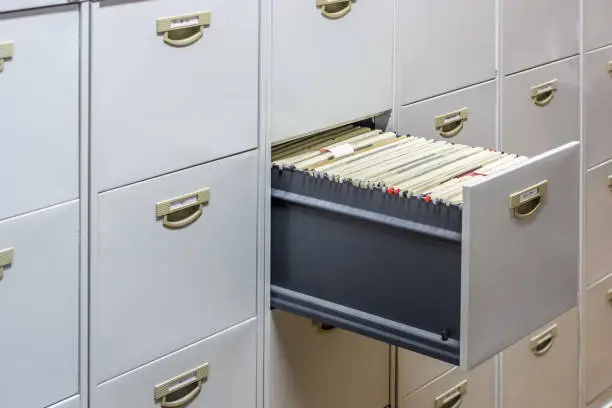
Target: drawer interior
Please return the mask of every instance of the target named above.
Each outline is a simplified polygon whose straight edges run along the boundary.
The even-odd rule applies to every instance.
[[[271,306],[348,330],[457,365],[462,364],[463,342],[483,328],[465,318],[472,308],[495,303],[494,299],[483,299],[468,280],[466,253],[473,257],[471,264],[481,267],[479,256],[473,254],[473,243],[466,245],[466,224],[472,226],[461,198],[447,199],[439,195],[407,193],[382,182],[367,184],[338,173],[318,171],[339,160],[350,161],[350,157],[371,157],[368,153],[384,149],[402,138],[390,133],[390,139],[371,143],[352,143],[360,137],[349,139],[355,151],[347,153],[344,139],[326,139],[323,134],[273,147],[271,177]],[[471,355],[480,362],[495,354],[500,343],[516,341],[536,328],[534,320],[542,324],[554,317],[551,310],[535,312],[538,317],[521,322],[505,322],[513,328],[483,341],[471,341],[478,349]],[[439,178],[445,182],[463,177],[487,177],[477,171],[489,167],[472,164],[462,171],[456,170],[449,179]],[[516,161],[498,171],[503,173],[528,161],[525,157],[488,151]],[[542,201],[528,199],[529,194],[543,193],[535,186],[526,191],[525,202],[516,211],[530,213],[530,203]],[[509,307],[510,311],[498,311],[501,317],[520,309]],[[569,302],[549,308],[570,308]],[[430,142],[461,147],[444,141]],[[338,129],[336,135],[352,130]],[[330,147],[320,147],[331,140]],[[468,301],[472,297],[476,300],[470,305]],[[360,158],[353,165],[359,167]]]

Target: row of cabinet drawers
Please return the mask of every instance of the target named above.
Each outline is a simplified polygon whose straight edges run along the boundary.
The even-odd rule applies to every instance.
[[[399,408],[442,407],[459,406],[469,408],[487,408],[496,406],[496,383],[499,371],[501,403],[504,408],[515,408],[547,406],[574,408],[578,405],[578,310],[574,308],[532,334],[502,352],[500,362],[496,357],[467,373],[437,361],[405,351],[399,351],[397,376],[399,404]]]
[[[504,151],[531,156],[536,155],[577,138],[580,133],[579,116],[579,61],[578,56],[503,78],[502,123],[502,134],[501,147]],[[497,85],[495,80],[403,107],[399,114],[399,131],[430,138],[450,139],[454,142],[493,148],[497,147],[496,128]],[[464,117],[457,122],[459,131],[454,134],[446,134],[437,122],[441,119],[453,117],[458,112],[465,112]],[[600,134],[594,142],[607,143],[606,135]]]

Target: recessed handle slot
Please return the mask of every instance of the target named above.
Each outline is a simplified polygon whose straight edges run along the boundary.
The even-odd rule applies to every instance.
[[[469,108],[466,107],[452,112],[437,116],[434,122],[436,129],[443,138],[452,138],[458,135],[463,130],[465,123],[468,119],[469,113]]]
[[[558,80],[554,79],[545,83],[537,85],[531,88],[531,94],[532,100],[535,105],[543,107],[549,104],[553,100],[555,93],[558,89]]]
[[[352,7],[353,0],[316,0],[316,6],[321,8],[321,12],[324,17],[331,19],[337,19],[341,18],[345,16],[351,11]]]
[[[12,248],[6,248],[1,250],[0,251],[0,280],[2,280],[4,276],[4,269],[11,264],[12,264],[14,256],[14,249]]]
[[[467,392],[467,380],[465,380],[460,383],[454,387],[443,394],[435,398],[435,408],[457,408],[463,403],[464,397]]]
[[[191,45],[198,41],[204,34],[205,27],[210,25],[211,19],[211,11],[197,13],[179,16],[160,18],[157,21],[157,30],[158,34],[163,34],[165,43],[175,47],[182,47]]]
[[[156,218],[163,218],[163,224],[166,228],[173,229],[179,229],[184,228],[192,224],[202,215],[203,207],[209,204],[211,191],[209,187],[201,190],[175,198],[161,202],[156,204]]]
[[[0,71],[1,73],[4,69],[5,61],[13,58],[14,54],[14,43],[12,42],[0,42]]]
[[[529,346],[535,356],[539,357],[543,356],[549,352],[554,344],[554,340],[558,334],[558,328],[556,324],[555,324],[542,333],[530,339]]]
[[[328,333],[335,330],[337,328],[334,326],[326,323],[322,323],[315,320],[312,320],[313,327],[314,326],[316,326],[317,332],[322,333]]]
[[[175,408],[183,406],[195,399],[201,390],[204,382],[207,381],[209,374],[209,364],[206,363],[198,367],[155,386],[154,391],[155,400],[161,400],[161,406],[165,408]]]
[[[548,182],[545,180],[533,186],[518,192],[511,194],[509,198],[511,211],[513,216],[518,219],[526,219],[535,215],[542,207],[545,201],[547,190],[547,186]]]

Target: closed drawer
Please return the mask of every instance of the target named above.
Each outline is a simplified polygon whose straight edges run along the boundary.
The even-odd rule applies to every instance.
[[[79,7],[74,5],[38,11],[21,12],[3,15],[0,21],[0,77],[2,124],[0,140],[2,144],[2,167],[11,173],[3,176],[2,197],[0,204],[0,219],[6,218],[74,199],[78,197],[79,160]],[[53,61],[42,68],[41,61]]]
[[[539,154],[569,141],[578,139],[580,134],[579,119],[579,92],[578,57],[566,60],[508,77],[504,79],[502,126],[502,147],[504,151],[527,155]]]
[[[578,36],[579,14],[579,0],[541,0],[537,1],[525,0],[502,0],[502,50],[503,70],[506,75],[574,55],[578,54],[579,50]]]
[[[0,3],[0,12],[4,12],[17,10],[21,10],[48,6],[57,5],[80,2],[85,0],[3,0]]]
[[[591,401],[606,389],[612,385],[612,355],[610,351],[610,339],[612,335],[612,275],[586,291],[585,328],[586,332],[585,357],[585,394],[587,401]]]
[[[454,368],[454,366],[448,363],[410,351],[401,349],[398,352],[397,377],[397,393],[400,398],[408,395],[432,381],[446,372]]]
[[[501,388],[502,406],[508,408],[543,407],[574,408],[579,405],[578,329],[578,310],[574,308],[502,353],[502,384]]]
[[[50,407],[51,408],[80,408],[81,406],[80,400],[80,396],[75,396],[70,398],[56,404]]]
[[[389,194],[379,189],[362,189],[349,182],[341,183],[292,169],[272,168],[271,269],[271,303],[273,307],[317,320],[470,369],[478,365],[576,305],[579,241],[579,143],[573,142],[522,162],[511,170],[484,178],[463,188],[463,206],[457,206]],[[533,209],[512,210],[509,201],[511,195]]]
[[[459,143],[490,148],[494,148],[496,143],[496,81],[486,83],[406,106],[401,108],[399,115],[399,132],[434,139],[445,139]]]
[[[270,340],[271,366],[271,392],[270,403],[271,408],[327,408],[348,407],[361,408],[384,407],[389,404],[390,368],[390,353],[388,345],[338,329],[324,331],[310,320],[298,317],[276,310],[272,315]]]
[[[612,388],[611,388],[607,390],[602,394],[595,400],[591,402],[587,405],[587,408],[610,408],[612,405]]]
[[[584,47],[586,51],[592,50],[612,43],[612,28],[609,23],[609,17],[612,12],[612,4],[606,0],[584,0],[584,21],[583,25]]]
[[[439,408],[452,408],[461,406],[461,408],[490,408],[495,406],[496,358],[483,364],[472,371],[465,373],[455,369],[409,396],[399,400],[398,408],[422,408],[426,407]]]
[[[495,60],[496,18],[495,2],[484,0],[471,0],[460,2],[407,0],[398,2],[399,12],[398,36],[397,41],[399,64],[398,78],[400,82],[401,103],[406,104],[495,78],[496,72]],[[465,24],[466,18],[478,24]]]
[[[101,194],[98,205],[97,284],[97,326],[99,362],[96,378],[99,383],[247,319],[255,314],[256,263],[257,173],[255,150],[247,153]]]
[[[79,314],[79,205],[77,200],[61,205],[0,222],[0,309],[0,384],[3,406],[46,407],[76,394],[78,390]],[[36,379],[36,392],[32,392],[32,382],[23,380],[32,377],[34,372]]]
[[[184,407],[197,408],[221,406],[229,408],[256,408],[256,381],[257,377],[256,362],[256,343],[257,327],[256,320],[253,319],[240,325],[195,344],[98,386],[93,392],[92,408],[121,407],[155,408],[160,407]]]
[[[584,97],[584,110],[585,118],[584,123],[586,164],[589,168],[612,158],[612,139],[609,135],[611,124],[608,113],[612,108],[612,47],[585,54],[584,81],[585,92]]]
[[[394,0],[361,0],[357,1],[315,0],[288,1],[284,0],[273,0],[272,73],[272,142],[308,133],[391,109],[393,100],[393,86]],[[350,7],[349,12],[341,18],[326,17],[323,13],[344,12]]]
[[[587,286],[594,283],[612,272],[612,256],[610,252],[610,244],[612,240],[612,218],[610,214],[612,207],[612,160],[594,168],[587,172],[586,181],[585,210],[586,224],[584,252],[585,252],[585,282]]]
[[[258,79],[258,3],[250,0],[151,0],[136,2],[103,1],[92,5],[91,82],[91,110],[93,162],[97,191],[105,190],[251,149],[257,146]]]

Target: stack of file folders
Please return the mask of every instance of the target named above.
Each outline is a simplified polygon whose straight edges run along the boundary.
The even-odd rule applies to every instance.
[[[524,161],[527,157],[508,154],[479,147],[472,147],[441,140],[430,140],[413,136],[399,136],[394,133],[351,125],[309,137],[274,146],[272,152],[272,162],[274,167],[282,170],[287,169],[304,172],[315,178],[324,178],[337,183],[350,183],[354,186],[366,189],[378,189],[390,194],[422,199],[429,202],[459,205],[463,204],[463,184],[509,169]]]

